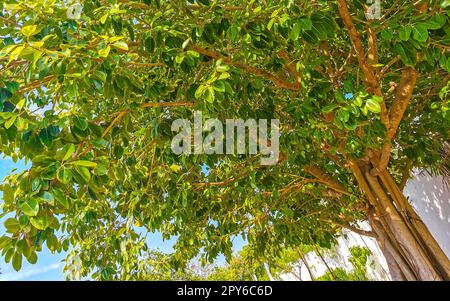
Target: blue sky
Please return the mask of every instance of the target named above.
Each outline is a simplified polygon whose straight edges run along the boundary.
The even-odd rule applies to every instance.
[[[3,257],[0,258],[0,280],[47,280],[45,281],[54,280],[65,280],[63,272],[63,264],[62,260],[66,257],[66,253],[56,254],[58,253],[52,254],[45,246],[42,252],[38,254],[39,258],[37,263],[34,265],[29,264],[26,260],[23,260],[23,268],[18,272],[15,271],[10,264],[6,264]],[[169,253],[173,250],[172,247],[175,241],[174,239],[164,241],[159,233],[149,235],[148,240],[149,246],[156,249],[157,248],[164,252]],[[5,159],[0,159],[0,182],[15,168],[19,171],[23,170],[28,167],[22,162],[14,163],[11,159],[7,158]],[[234,250],[236,251],[242,248],[244,241],[240,238],[236,238],[234,241]],[[4,218],[0,220],[0,237],[6,233],[3,225]],[[217,264],[222,264],[224,261],[223,255],[217,259]],[[207,167],[203,165],[203,171],[207,174]]]

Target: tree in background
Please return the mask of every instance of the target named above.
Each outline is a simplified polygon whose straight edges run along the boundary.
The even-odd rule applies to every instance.
[[[352,247],[349,249],[351,256],[350,254],[349,261],[354,269],[349,272],[342,268],[337,268],[329,271],[324,275],[318,278],[317,280],[322,281],[368,281],[369,279],[367,273],[367,265],[368,257],[372,254],[370,250],[366,247]]]
[[[95,279],[127,279],[141,268],[140,259],[147,251],[146,231],[160,231],[165,238],[178,237],[169,264],[175,269],[199,255],[203,262],[212,262],[221,253],[231,260],[232,238],[241,234],[251,246],[254,259],[278,255],[282,250],[307,244],[329,247],[345,228],[377,238],[395,280],[450,280],[450,262],[401,191],[414,168],[426,169],[441,165],[440,150],[449,133],[449,101],[446,86],[450,77],[448,0],[414,1],[382,1],[381,15],[366,14],[368,7],[363,0],[311,1],[239,1],[96,0],[70,3],[66,1],[19,0],[12,4],[0,3],[0,153],[30,162],[29,170],[8,176],[3,184],[2,214],[10,214],[4,223],[8,233],[0,238],[1,255],[18,270],[24,257],[33,264],[45,244],[53,252],[70,249],[81,277],[93,275]],[[275,166],[261,166],[259,156],[173,155],[170,146],[172,121],[180,117],[192,120],[193,110],[202,110],[204,118],[233,119],[281,119],[280,158]],[[358,229],[358,221],[369,221],[372,231]],[[202,165],[211,168],[206,176],[202,171]]]

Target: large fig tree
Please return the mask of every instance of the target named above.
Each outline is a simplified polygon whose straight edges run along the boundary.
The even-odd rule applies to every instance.
[[[449,134],[448,84],[450,67],[450,2],[446,0],[413,1],[313,0],[215,0],[180,1],[158,0],[129,1],[117,0],[70,1],[48,0],[3,0],[0,5],[0,153],[28,162],[29,170],[9,175],[2,184],[4,223],[8,233],[0,238],[1,255],[18,270],[24,258],[33,263],[45,245],[52,251],[70,250],[66,270],[80,277],[89,275],[98,279],[143,279],[149,233],[159,231],[165,238],[176,237],[175,252],[169,261],[173,269],[198,255],[210,262],[222,253],[230,257],[234,237],[243,235],[256,257],[305,244],[328,247],[345,227],[377,238],[394,279],[421,280],[450,279],[450,262],[401,191],[414,168],[432,169],[441,163],[440,151]],[[204,118],[229,119],[280,119],[280,155],[277,165],[261,166],[259,155],[176,155],[171,151],[172,121],[181,118],[192,120],[194,110],[202,111]],[[360,221],[368,221],[372,230],[363,232]]]

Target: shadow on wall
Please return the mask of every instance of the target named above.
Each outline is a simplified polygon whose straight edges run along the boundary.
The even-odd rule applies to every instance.
[[[405,195],[408,197],[410,202],[436,239],[445,253],[450,257],[450,189],[446,187],[441,176],[431,176],[424,172],[415,172],[415,177],[408,182],[404,190]]]

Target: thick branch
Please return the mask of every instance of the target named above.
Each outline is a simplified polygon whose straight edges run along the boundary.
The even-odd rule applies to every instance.
[[[418,75],[416,70],[411,67],[407,67],[404,71],[398,87],[396,97],[394,102],[391,108],[389,113],[391,126],[388,132],[388,138],[393,139],[396,133],[400,123],[411,99]]]
[[[367,27],[368,41],[368,48],[369,46],[368,55],[368,61],[371,66],[378,64],[378,54],[377,39],[376,32],[370,25]]]
[[[389,114],[390,118],[390,128],[388,129],[387,136],[388,141],[385,144],[382,150],[380,159],[379,163],[376,167],[372,173],[374,175],[386,169],[388,165],[390,158],[391,145],[391,141],[395,136],[397,132],[399,126],[405,112],[412,97],[413,92],[417,79],[417,72],[413,67],[409,67],[404,70],[398,87],[396,97]]]
[[[346,28],[348,32],[354,48],[358,61],[360,67],[363,72],[365,77],[366,87],[369,93],[382,97],[383,96],[377,79],[365,55],[365,51],[362,43],[361,38],[353,22],[345,0],[337,0],[338,7],[340,15]],[[381,104],[381,119],[385,126],[389,129],[389,120],[387,115],[387,111],[384,101]]]

